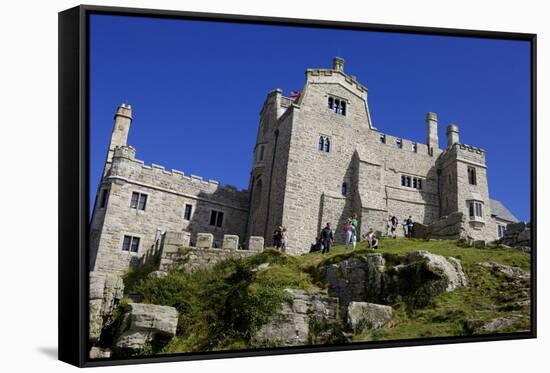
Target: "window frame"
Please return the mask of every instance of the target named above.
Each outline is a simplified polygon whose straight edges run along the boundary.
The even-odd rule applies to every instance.
[[[145,211],[147,207],[149,194],[145,193],[144,193],[136,191],[132,191],[132,193],[130,203],[130,208],[139,211]]]
[[[185,203],[184,206],[184,212],[183,217],[184,221],[190,221],[192,216],[193,210],[193,205],[189,203]],[[189,211],[187,210],[189,207]]]
[[[109,195],[110,188],[102,188],[100,192],[99,203],[97,204],[99,204],[98,208],[101,209],[102,209],[106,208]]]
[[[217,228],[221,228],[223,227],[224,213],[223,211],[217,210],[212,209],[211,212],[209,221],[209,225]]]
[[[467,168],[467,172],[469,185],[477,185],[477,173],[476,168],[472,166],[468,166]]]
[[[141,243],[141,236],[137,235],[127,234],[123,234],[122,240],[121,251],[126,252],[133,254],[138,254]]]

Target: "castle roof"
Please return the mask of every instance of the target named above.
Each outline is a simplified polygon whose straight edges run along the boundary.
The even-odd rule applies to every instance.
[[[492,199],[490,199],[490,205],[492,213],[492,215],[500,219],[505,220],[511,222],[519,222],[519,221],[500,201]]]

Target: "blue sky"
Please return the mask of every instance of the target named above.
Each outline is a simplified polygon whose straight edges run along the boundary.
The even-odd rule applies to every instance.
[[[113,115],[119,103],[126,102],[132,105],[134,118],[128,142],[137,149],[137,158],[152,163],[213,179],[242,188],[247,187],[260,110],[268,91],[280,87],[287,96],[291,91],[303,89],[306,68],[330,68],[335,55],[345,58],[345,71],[353,75],[369,89],[369,106],[374,124],[381,132],[425,143],[425,115],[429,110],[438,113],[440,146],[446,146],[445,127],[452,122],[460,125],[460,142],[484,148],[487,152],[490,197],[500,200],[521,220],[530,220],[530,46],[528,42],[439,36],[222,23],[98,15],[92,15],[90,30],[90,128],[91,194],[95,193],[101,173],[113,124]]]

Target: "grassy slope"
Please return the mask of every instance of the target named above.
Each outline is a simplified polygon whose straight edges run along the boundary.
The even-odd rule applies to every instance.
[[[308,291],[315,282],[314,273],[318,267],[328,262],[335,262],[352,255],[364,255],[374,251],[365,249],[364,243],[360,243],[353,252],[337,245],[328,255],[316,253],[293,257],[270,250],[243,260],[225,262],[211,270],[190,274],[176,272],[163,279],[145,279],[141,281],[133,276],[127,291],[139,290],[145,294],[145,301],[175,306],[180,312],[180,326],[177,337],[160,353],[229,349],[250,348],[249,335],[271,314],[278,311],[272,304],[281,301],[283,288],[301,288]],[[455,257],[461,260],[469,281],[469,286],[437,297],[431,307],[410,311],[402,304],[394,304],[394,318],[388,326],[381,330],[351,337],[351,341],[363,341],[463,335],[470,333],[471,329],[466,320],[478,320],[478,325],[498,317],[520,316],[514,324],[504,332],[529,329],[529,307],[511,307],[515,302],[529,299],[526,291],[508,283],[504,277],[498,277],[476,264],[485,261],[493,261],[530,270],[530,255],[513,249],[485,249],[463,248],[450,241],[392,240],[382,239],[379,251],[391,262],[414,250],[426,250],[436,254]],[[270,263],[267,268],[259,271],[252,270],[262,263]],[[232,312],[245,316],[236,319]],[[216,329],[211,327],[220,324]]]

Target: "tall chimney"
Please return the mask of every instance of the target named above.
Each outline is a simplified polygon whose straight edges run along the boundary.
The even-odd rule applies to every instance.
[[[342,72],[344,71],[344,59],[340,57],[334,57],[333,62],[333,70],[339,71]]]
[[[433,155],[435,149],[439,149],[438,134],[438,123],[437,114],[433,112],[428,112],[426,116],[427,134],[427,142],[429,154]]]
[[[447,128],[446,132],[447,140],[447,148],[451,148],[452,146],[453,145],[459,143],[459,128],[458,126],[454,124],[450,124]]]

